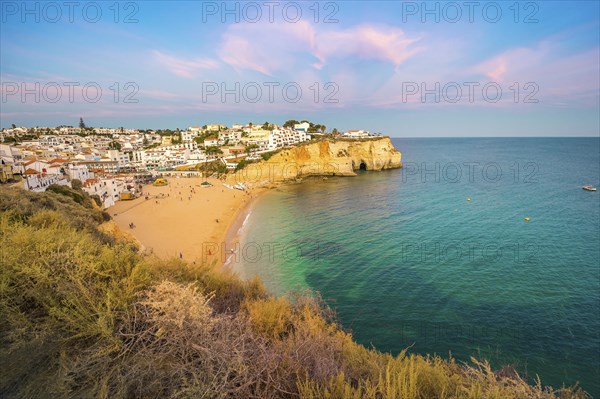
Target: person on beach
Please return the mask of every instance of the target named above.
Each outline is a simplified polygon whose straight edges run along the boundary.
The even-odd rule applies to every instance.
[[[183,257],[182,253],[180,251],[179,256],[181,260]]]

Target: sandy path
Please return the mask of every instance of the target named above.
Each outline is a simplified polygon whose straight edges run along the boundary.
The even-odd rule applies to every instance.
[[[169,185],[162,187],[144,186],[144,194],[149,196],[148,201],[143,197],[130,201],[120,201],[108,211],[120,228],[133,234],[144,246],[147,253],[152,252],[161,258],[181,257],[188,261],[222,265],[226,258],[225,254],[231,246],[224,243],[229,226],[237,219],[239,212],[243,211],[248,203],[259,194],[259,189],[246,192],[225,188],[222,182],[216,179],[192,178],[168,178]],[[213,187],[203,188],[199,184],[207,180]],[[130,229],[129,223],[134,223],[135,228]]]

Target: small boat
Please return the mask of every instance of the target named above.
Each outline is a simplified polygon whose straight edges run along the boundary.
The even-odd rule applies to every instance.
[[[587,191],[593,191],[593,192],[597,191],[597,189],[591,185],[584,185],[582,188]]]
[[[234,187],[228,184],[223,183],[225,184],[222,185],[229,189],[234,189]]]
[[[238,184],[234,186],[233,187],[233,188],[239,190],[243,191],[245,190],[244,187],[239,184]]]

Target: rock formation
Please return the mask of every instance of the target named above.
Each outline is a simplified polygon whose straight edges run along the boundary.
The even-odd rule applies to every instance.
[[[234,180],[260,186],[272,183],[299,179],[312,176],[356,176],[355,171],[360,169],[378,171],[385,169],[402,168],[401,153],[395,149],[389,137],[380,137],[364,139],[341,139],[316,141],[293,147],[280,150],[266,161],[248,165],[234,175]]]

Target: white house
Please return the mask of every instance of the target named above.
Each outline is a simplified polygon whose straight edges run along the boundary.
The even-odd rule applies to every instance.
[[[131,161],[129,155],[118,150],[108,150],[107,154],[109,159],[113,161],[118,162],[117,163],[119,167],[124,166],[130,162]]]
[[[21,150],[13,146],[6,145],[4,144],[0,144],[0,159],[7,165],[11,165],[12,172],[18,174],[22,174],[24,171],[23,154]]]
[[[237,168],[238,164],[237,162],[229,162],[226,160],[222,158],[221,159],[221,160],[225,165],[228,171],[229,170],[234,170]]]
[[[368,131],[360,130],[348,130],[347,132],[343,133],[344,138],[345,137],[352,138],[362,138],[369,137],[369,135],[370,135]]]
[[[223,144],[224,143],[217,138],[212,137],[210,138],[206,138],[204,141],[204,146],[206,147],[215,146],[219,146]]]
[[[116,173],[119,171],[119,167],[118,162],[112,160],[106,159],[95,159],[97,160],[86,161],[82,161],[81,164],[86,165],[91,172],[98,173],[105,173],[103,174],[112,173]]]
[[[187,143],[192,141],[201,133],[197,130],[190,130],[194,127],[191,127],[187,129],[189,130],[183,131],[181,132],[182,142]]]
[[[52,184],[65,185],[70,185],[70,183],[59,174],[49,174],[43,173],[31,168],[27,168],[23,174],[24,182],[24,189],[37,192],[42,192],[46,190],[48,186]]]
[[[236,130],[228,129],[227,130],[221,131],[219,133],[219,141],[223,142],[224,144],[227,140],[229,144],[236,144],[240,141],[242,133],[240,130]]]
[[[94,173],[89,171],[88,167],[83,164],[78,164],[70,163],[67,168],[67,174],[70,180],[74,180],[75,179],[79,180],[83,182],[94,177]]]
[[[181,145],[171,146],[165,147],[161,147],[139,151],[134,152],[134,162],[139,163],[148,169],[168,168],[186,164],[189,159],[192,152],[196,147],[192,150],[185,144]]]
[[[292,130],[290,129],[277,127],[273,130],[269,136],[269,140],[268,149],[274,149],[289,146],[310,140],[310,135],[302,130]]]
[[[113,178],[104,179],[94,178],[89,179],[83,182],[82,189],[90,195],[98,195],[102,201],[104,208],[107,208],[114,205],[119,199],[121,193],[127,191],[127,187],[125,179],[121,178]]]
[[[24,163],[24,166],[26,170],[30,169],[36,171],[37,173],[49,175],[60,175],[61,171],[62,165],[56,163],[52,163],[42,160],[31,160]]]
[[[307,122],[302,122],[304,123],[295,124],[294,126],[294,130],[307,132],[310,126],[311,125]]]

